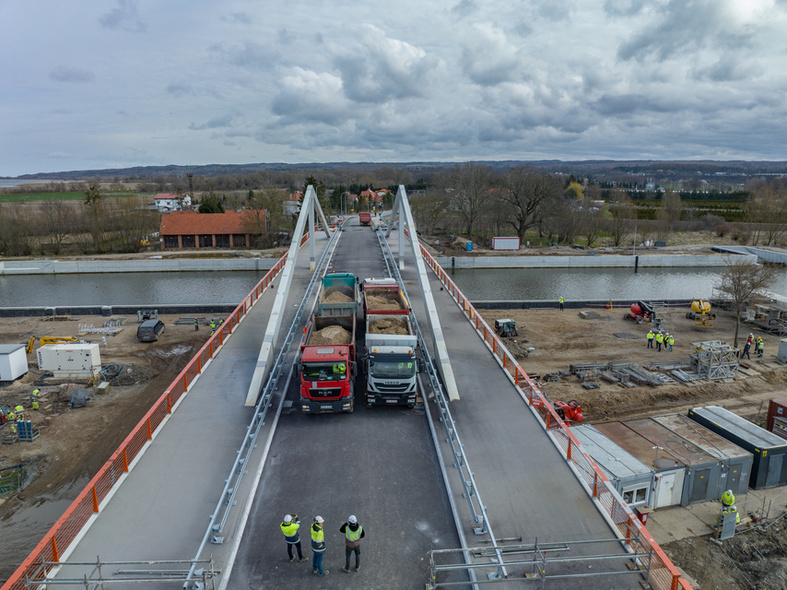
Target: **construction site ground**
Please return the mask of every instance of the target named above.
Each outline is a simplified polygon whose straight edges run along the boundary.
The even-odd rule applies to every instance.
[[[35,546],[173,380],[209,337],[211,328],[204,324],[195,332],[193,323],[183,325],[174,323],[181,316],[160,315],[166,327],[156,342],[137,342],[137,316],[112,316],[122,321],[122,329],[115,337],[96,334],[79,335],[79,324],[88,324],[100,328],[108,318],[97,316],[69,317],[60,321],[43,321],[38,317],[0,318],[0,344],[26,343],[31,336],[78,337],[86,341],[99,343],[102,364],[119,363],[121,372],[112,380],[108,393],[97,394],[82,408],[70,408],[68,402],[73,389],[90,388],[86,379],[39,385],[34,384],[45,373],[39,370],[35,349],[40,346],[38,340],[28,359],[29,373],[10,383],[0,383],[0,405],[12,408],[18,403],[30,408],[30,394],[36,386],[41,389],[40,410],[29,412],[34,424],[40,428],[40,434],[33,442],[19,442],[0,445],[0,468],[27,462],[28,477],[21,491],[0,497],[0,581],[5,580]],[[7,424],[0,435],[8,433]]]
[[[30,474],[23,490],[0,499],[0,520],[5,534],[0,535],[0,580],[4,580],[31,550],[208,337],[210,330],[204,324],[195,332],[192,324],[175,325],[178,316],[161,316],[167,327],[157,343],[139,343],[136,339],[137,317],[123,317],[123,330],[115,336],[87,335],[83,339],[100,343],[102,364],[119,363],[122,370],[107,394],[96,395],[86,408],[70,409],[67,403],[71,390],[84,387],[85,382],[44,386],[40,411],[30,413],[42,432],[34,442],[0,446],[0,468],[28,461]],[[670,309],[665,319],[666,329],[675,336],[674,351],[661,353],[647,348],[645,335],[651,325],[623,320],[624,308],[598,309],[595,319],[583,319],[577,309],[480,310],[491,326],[496,318],[514,318],[519,336],[504,339],[525,370],[539,379],[577,363],[627,361],[646,366],[652,362],[681,361],[688,366],[691,343],[706,340],[733,341],[734,317],[719,310],[713,328],[697,328],[685,315],[687,308]],[[718,404],[762,424],[770,398],[787,396],[787,369],[776,360],[779,338],[758,332],[765,340],[764,359],[745,361],[738,378],[721,381],[627,388],[601,380],[597,389],[585,389],[574,375],[540,384],[552,400],[578,400],[588,423],[629,419],[686,410],[697,405]],[[680,508],[662,509],[650,514],[649,528],[671,557],[695,581],[704,580],[703,588],[787,588],[787,545],[781,520],[763,532],[754,529],[718,547],[708,541],[718,505],[711,502]],[[96,316],[44,322],[39,318],[0,318],[0,343],[25,343],[30,336],[76,336],[80,322],[100,326],[105,319]],[[0,384],[0,404],[8,407],[28,400],[39,372],[34,352],[28,356],[31,372],[11,384]],[[766,500],[772,519],[785,511],[784,489],[769,490]],[[763,493],[750,491],[742,500],[751,510],[762,506]],[[750,329],[742,324],[740,336],[744,340]]]
[[[545,381],[544,376],[568,370],[571,364],[586,363],[631,362],[642,368],[654,363],[679,362],[689,367],[692,343],[719,339],[732,345],[736,322],[732,313],[718,310],[713,327],[696,327],[694,321],[686,318],[687,307],[670,308],[664,317],[665,330],[676,337],[672,353],[647,348],[646,334],[652,325],[623,319],[626,308],[566,309],[554,309],[524,310],[479,310],[489,325],[494,326],[494,319],[514,319],[518,336],[502,338],[506,345],[552,401],[578,401],[582,407],[586,423],[627,420],[669,413],[686,413],[688,409],[703,405],[720,405],[764,427],[769,399],[787,396],[787,367],[777,360],[779,338],[741,324],[739,342],[741,349],[750,332],[763,337],[765,348],[763,358],[742,361],[737,378],[718,381],[701,381],[654,386],[637,385],[630,388],[598,379],[598,388],[586,389],[575,375],[564,376],[558,381]],[[745,532],[719,546],[709,541],[720,507],[718,501],[658,510],[650,514],[647,527],[670,557],[699,588],[738,589],[787,589],[787,521],[776,519],[787,512],[787,489],[782,487],[763,491],[751,491],[736,500],[744,520],[739,529]],[[745,512],[768,513],[770,525],[766,530],[748,522]],[[596,311],[595,318],[584,320],[580,312]]]

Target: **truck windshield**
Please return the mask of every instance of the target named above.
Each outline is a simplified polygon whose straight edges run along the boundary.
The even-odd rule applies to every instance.
[[[374,360],[370,368],[372,376],[376,378],[385,379],[395,379],[409,378],[415,376],[415,363],[413,360],[394,362]]]
[[[302,367],[302,374],[305,381],[340,381],[346,379],[347,371],[347,364],[344,362],[338,362],[336,363],[305,363]]]

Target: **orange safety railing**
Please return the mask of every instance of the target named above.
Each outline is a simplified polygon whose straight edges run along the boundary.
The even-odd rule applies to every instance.
[[[30,580],[42,580],[53,567],[52,563],[59,561],[61,556],[92,517],[99,513],[101,503],[120,479],[163,421],[171,413],[174,406],[201,372],[204,366],[215,354],[240,321],[283,268],[287,257],[285,253],[218,328],[215,332],[185,367],[69,507],[40,542],[6,582],[0,590],[14,590],[28,588]],[[308,232],[301,241],[301,247],[308,239]]]
[[[653,587],[662,590],[691,590],[690,584],[680,577],[680,573],[628,506],[613,493],[614,489],[606,477],[582,449],[578,441],[569,428],[557,414],[553,406],[506,348],[496,333],[490,327],[443,269],[421,244],[421,254],[455,300],[482,339],[486,342],[523,393],[528,404],[535,409],[542,422],[562,450],[566,459],[572,463],[578,473],[624,537],[631,540],[631,547],[636,553],[650,553],[648,581]]]

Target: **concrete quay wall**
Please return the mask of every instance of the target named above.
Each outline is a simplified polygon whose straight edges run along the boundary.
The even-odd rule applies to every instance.
[[[637,266],[641,268],[713,267],[724,267],[727,262],[727,257],[715,255],[607,255],[586,255],[584,256],[500,256],[478,257],[461,256],[453,257],[435,257],[439,264],[446,269],[469,269],[520,268],[536,269],[545,268],[633,268]],[[736,256],[735,260],[756,263],[758,259],[757,254],[741,254]]]
[[[189,316],[194,316],[200,314],[222,314],[227,315],[235,309],[236,305],[217,304],[213,305],[189,304],[165,304],[163,305],[119,305],[107,306],[95,305],[73,306],[62,306],[10,307],[0,308],[0,317],[44,317],[67,316],[80,316],[97,315],[107,317],[114,315],[136,315],[139,310],[155,310],[159,315],[170,314],[179,314]]]
[[[136,260],[36,260],[0,261],[0,275],[72,274],[105,273],[162,272],[199,272],[222,271],[269,271],[276,263],[278,259],[268,258],[238,258],[236,259],[160,259]]]

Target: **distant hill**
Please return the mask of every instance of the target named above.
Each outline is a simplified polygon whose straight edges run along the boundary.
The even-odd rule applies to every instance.
[[[787,161],[724,161],[702,160],[666,161],[654,160],[585,160],[581,161],[537,160],[533,161],[475,161],[501,171],[520,165],[533,166],[547,171],[582,176],[601,177],[611,174],[651,175],[664,177],[679,176],[728,176],[787,175]],[[247,174],[263,171],[268,172],[301,171],[374,170],[383,167],[403,169],[412,172],[436,171],[456,165],[456,162],[331,162],[294,164],[282,163],[216,164],[194,166],[172,165],[69,171],[21,175],[15,178],[21,180],[62,180],[67,181],[86,180],[94,178],[148,180],[159,176],[172,177],[184,177],[189,173],[199,176],[209,177],[234,174]]]

